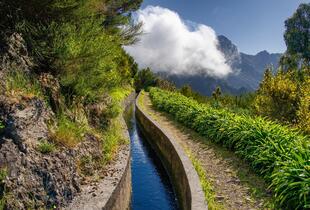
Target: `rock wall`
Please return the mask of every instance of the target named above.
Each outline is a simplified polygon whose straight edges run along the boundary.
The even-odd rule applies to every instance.
[[[0,49],[0,119],[5,127],[0,130],[0,173],[6,172],[5,179],[0,181],[0,209],[3,198],[6,202],[5,209],[63,209],[75,200],[86,195],[84,199],[78,200],[90,204],[100,204],[98,208],[94,205],[90,208],[79,208],[82,209],[101,209],[108,205],[107,209],[124,209],[129,207],[131,186],[130,155],[130,144],[123,145],[119,151],[115,160],[110,165],[108,170],[98,171],[98,176],[90,178],[81,175],[78,162],[84,157],[91,157],[95,159],[102,156],[101,144],[94,136],[87,134],[80,143],[73,148],[66,148],[60,145],[55,149],[47,154],[40,152],[37,146],[50,139],[50,130],[49,125],[54,122],[55,118],[53,107],[48,106],[45,100],[39,97],[24,95],[17,92],[7,91],[6,76],[13,70],[17,70],[26,74],[30,74],[33,65],[32,60],[29,56],[23,38],[18,34],[13,34],[7,41],[6,49]],[[125,122],[120,115],[120,120],[123,124],[124,135],[129,141],[129,136]],[[57,80],[44,76],[43,81],[53,81],[50,85],[57,88]],[[125,101],[124,106],[134,101],[135,94],[133,94]],[[57,91],[51,92],[51,96],[57,95]],[[89,171],[95,171],[95,168],[88,167]],[[58,106],[56,100],[55,110]],[[42,84],[43,87],[49,87]]]
[[[204,198],[204,193],[203,193],[199,178],[190,160],[185,153],[182,148],[173,138],[168,131],[163,130],[158,123],[153,120],[141,107],[138,102],[140,94],[136,100],[136,116],[139,125],[142,131],[146,137],[152,147],[158,154],[169,175],[178,198],[181,209],[186,210],[203,210],[208,209],[207,205]]]
[[[76,196],[72,202],[66,209],[71,210],[97,210],[101,209],[106,210],[125,210],[130,208],[131,194],[132,189],[131,186],[131,162],[130,143],[122,147],[118,153],[115,159],[107,168],[108,173],[100,182],[93,185],[86,186],[78,196]],[[124,101],[123,105],[125,108],[125,112],[134,102],[136,94],[134,92]],[[125,120],[122,116],[119,116],[119,120],[122,125],[124,131],[123,136],[130,141],[130,138]]]

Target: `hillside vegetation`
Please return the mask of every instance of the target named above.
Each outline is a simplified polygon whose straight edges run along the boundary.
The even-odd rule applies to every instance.
[[[233,150],[244,159],[246,159],[255,171],[263,176],[265,180],[271,184],[270,186],[274,193],[275,199],[278,205],[288,209],[309,208],[310,202],[310,193],[309,182],[310,178],[309,167],[310,150],[309,137],[301,135],[300,133],[260,117],[251,117],[244,115],[235,114],[224,109],[215,109],[205,104],[201,104],[194,100],[186,97],[179,93],[171,92],[152,87],[150,94],[153,104],[160,110],[164,111],[172,115],[177,121],[220,144]]]
[[[131,13],[139,8],[142,0],[129,1],[125,0],[32,0],[28,1],[20,0],[15,1],[3,0],[0,3],[0,117],[0,170],[7,171],[5,178],[1,178],[0,199],[0,209],[21,209],[56,208],[66,205],[80,190],[80,186],[84,177],[96,177],[88,179],[97,179],[105,165],[112,160],[122,144],[128,144],[123,138],[121,127],[117,118],[122,112],[122,102],[133,90],[133,78],[137,71],[137,65],[132,58],[123,50],[123,45],[133,44],[140,33],[140,24],[133,24],[131,17]],[[17,181],[15,177],[16,172],[22,177],[22,181]]]

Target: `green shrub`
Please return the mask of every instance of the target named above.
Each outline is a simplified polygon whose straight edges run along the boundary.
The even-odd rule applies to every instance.
[[[270,183],[278,205],[284,208],[293,209],[304,209],[309,208],[310,202],[310,152],[309,137],[301,134],[295,131],[260,117],[251,117],[244,115],[238,115],[226,110],[215,109],[205,104],[201,104],[180,94],[152,88],[150,92],[151,99],[155,107],[174,116],[176,120],[193,129],[202,135],[233,150],[244,159],[247,160],[253,169],[264,177],[266,181]]]
[[[121,41],[119,36],[108,34],[102,27],[102,19],[91,18],[84,21],[81,20],[78,24],[65,23],[60,26],[53,41],[56,54],[59,58],[55,64],[60,71],[60,80],[63,90],[63,92],[67,99],[71,100],[72,95],[83,99],[87,103],[93,103],[99,101],[103,95],[112,89],[130,83],[135,66],[132,59],[128,55],[121,46]]]
[[[53,128],[51,128],[50,132],[51,138],[55,143],[70,148],[74,147],[80,142],[81,142],[85,134],[88,130],[88,126],[83,124],[79,124],[79,123],[62,114],[58,117],[57,126]]]
[[[145,68],[147,69],[143,69],[139,71],[138,71],[134,78],[134,82],[137,93],[138,92],[142,90],[145,90],[151,86],[155,86],[156,82],[156,77],[154,73],[152,72],[150,68]]]
[[[51,152],[55,151],[56,147],[53,143],[46,141],[48,140],[43,140],[42,142],[41,140],[37,147],[37,150],[42,153],[45,154],[51,153]]]

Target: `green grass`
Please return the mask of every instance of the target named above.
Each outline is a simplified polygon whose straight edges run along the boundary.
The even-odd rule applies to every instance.
[[[102,136],[102,149],[104,156],[104,164],[112,160],[120,145],[129,143],[127,139],[125,138],[123,133],[125,128],[123,128],[120,122],[122,119],[119,118],[124,117],[120,113],[124,112],[124,108],[122,104],[126,97],[133,91],[132,87],[128,86],[120,88],[122,87],[112,89],[110,93],[109,94],[111,97],[114,103],[115,108],[110,111],[114,111],[109,127],[105,130],[103,131]]]
[[[38,151],[44,154],[48,154],[55,151],[56,149],[55,143],[54,145],[53,143],[46,141],[48,140],[41,140],[38,145],[37,148]]]
[[[232,151],[218,144],[216,144],[210,141],[205,137],[200,136],[200,135],[191,129],[185,127],[179,123],[174,120],[170,115],[167,115],[168,118],[173,121],[177,127],[179,129],[186,133],[190,134],[192,140],[203,143],[208,148],[212,148],[212,150],[216,151],[216,156],[220,159],[230,160],[229,161],[234,171],[236,171],[236,175],[244,185],[246,185],[249,189],[251,196],[254,200],[259,200],[263,201],[264,209],[275,209],[273,202],[271,198],[267,192],[266,193],[268,186],[260,176],[256,175],[246,162],[246,161],[241,159]],[[212,188],[206,191],[207,194],[212,193]],[[197,163],[201,165],[201,161]],[[206,181],[209,180],[205,177]],[[193,156],[190,153],[189,156]],[[200,169],[195,169],[198,170]]]
[[[173,122],[177,129],[190,135],[192,140],[204,144],[200,146],[207,146],[207,148],[210,148],[216,152],[217,158],[222,159],[228,160],[236,173],[236,175],[245,186],[249,189],[251,197],[255,200],[259,200],[263,202],[263,209],[275,209],[271,197],[267,191],[268,186],[263,179],[254,173],[246,162],[238,157],[234,152],[229,150],[226,148],[212,142],[207,138],[200,135],[196,132],[191,129],[185,127],[179,123],[170,115],[165,113],[161,113],[166,117]],[[208,176],[205,172],[201,172],[203,169],[200,161],[196,158],[193,155],[189,150],[186,150],[187,155],[189,156],[198,173],[201,183],[204,182],[204,191],[207,202],[212,204],[210,208],[215,209],[224,209],[221,203],[214,201],[214,193],[212,183],[208,180]],[[157,113],[148,109],[143,110],[151,113],[153,119],[157,118]]]
[[[88,125],[82,124],[75,121],[66,116],[66,115],[63,114],[57,117],[57,126],[52,127],[50,130],[50,136],[53,141],[57,144],[70,148],[71,148],[75,147],[78,143],[82,141],[85,134],[89,129]]]
[[[297,209],[306,209],[310,207],[310,153],[309,136],[304,136],[297,132],[286,127],[259,117],[250,117],[246,115],[239,115],[232,113],[227,110],[215,109],[207,105],[199,103],[180,94],[169,92],[154,88],[152,88],[150,92],[151,99],[155,107],[172,115],[177,121],[186,126],[193,129],[201,135],[207,137],[215,142],[224,146],[232,150],[249,163],[251,167],[269,183],[271,188],[274,193],[276,204],[282,208]]]
[[[215,201],[215,193],[212,185],[208,179],[207,180],[207,175],[200,162],[190,151],[185,151],[192,162],[195,169],[196,170],[200,180],[200,182],[202,186],[203,192],[204,190],[205,200],[206,200],[208,205],[208,209],[213,210],[220,210],[224,209],[223,205]]]
[[[103,134],[102,145],[102,149],[104,157],[104,164],[112,160],[116,153],[120,145],[125,144],[129,144],[128,139],[125,138],[123,134],[124,130],[121,125],[119,121],[120,119],[117,118],[112,121],[110,126],[108,128]]]
[[[29,74],[23,72],[18,70],[13,70],[7,75],[6,80],[6,90],[12,95],[22,95],[22,96],[30,98],[35,97],[41,97],[42,95],[41,87],[38,81]]]

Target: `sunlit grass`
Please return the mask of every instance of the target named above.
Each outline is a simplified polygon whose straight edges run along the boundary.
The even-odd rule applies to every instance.
[[[192,162],[195,169],[199,177],[202,188],[205,196],[205,200],[206,200],[208,205],[208,209],[213,210],[223,210],[224,208],[224,206],[216,201],[215,198],[215,191],[214,191],[212,183],[208,180],[207,175],[205,171],[201,165],[200,161],[188,150],[186,150],[186,153]]]
[[[57,126],[53,126],[50,130],[51,139],[57,144],[70,148],[71,148],[75,147],[78,143],[82,141],[85,134],[88,129],[87,125],[79,124],[68,117],[62,114],[57,119]]]
[[[37,146],[37,150],[43,154],[48,154],[56,150],[56,146],[51,142],[49,142],[46,140],[41,140]]]
[[[309,136],[305,136],[295,131],[271,121],[258,117],[250,117],[246,115],[238,115],[223,109],[215,109],[207,105],[199,103],[180,94],[153,88],[150,92],[151,99],[155,107],[172,115],[177,121],[186,126],[193,129],[201,135],[207,137],[216,143],[221,144],[237,153],[242,158],[249,162],[250,166],[270,184],[275,196],[275,200],[279,206],[286,206],[292,208],[308,208],[310,204],[310,194],[309,181],[310,173],[308,169],[310,163]]]
[[[38,97],[42,97],[43,95],[41,89],[41,87],[38,81],[39,80],[33,79],[31,75],[21,71],[17,70],[12,70],[14,71],[10,71],[6,77],[6,92],[10,95],[14,97],[15,96],[22,96],[28,98]]]

